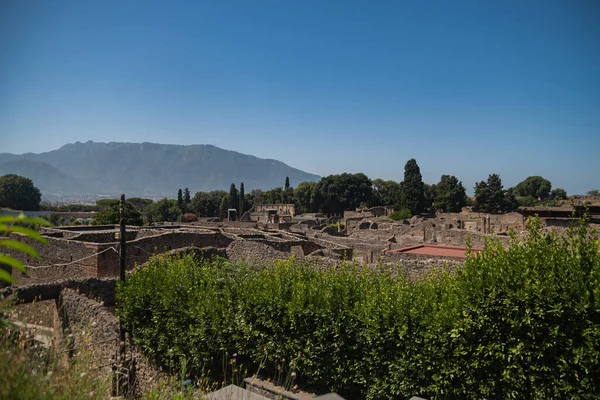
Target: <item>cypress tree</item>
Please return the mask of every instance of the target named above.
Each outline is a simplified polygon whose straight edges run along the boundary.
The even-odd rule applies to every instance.
[[[418,215],[422,213],[424,206],[424,185],[422,181],[422,176],[420,172],[420,169],[415,159],[411,159],[405,164],[404,179],[402,186],[403,195],[402,198],[403,202],[413,215]]]
[[[244,212],[245,192],[244,188],[244,184],[242,181],[240,185],[239,198],[239,217],[241,218]]]
[[[239,200],[238,191],[234,183],[232,183],[230,187],[228,205],[230,209],[235,209],[238,211],[239,204]]]
[[[184,204],[182,190],[183,189],[179,189],[178,191],[177,200],[177,204],[180,210],[184,211]]]

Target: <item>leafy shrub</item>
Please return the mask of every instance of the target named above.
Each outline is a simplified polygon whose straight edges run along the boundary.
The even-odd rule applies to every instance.
[[[397,221],[400,220],[409,219],[413,216],[410,211],[410,210],[406,208],[403,208],[389,215],[389,219],[390,218]]]
[[[345,225],[344,224],[340,222],[338,222],[330,224],[331,227],[337,230],[341,230],[340,231],[345,229]]]
[[[600,255],[597,237],[583,222],[563,237],[544,233],[538,220],[531,220],[528,235],[522,244],[513,237],[510,249],[506,251],[499,242],[489,239],[481,254],[469,254],[465,264],[455,275],[438,270],[420,280],[413,281],[383,265],[374,270],[348,263],[336,269],[318,268],[293,259],[262,268],[221,260],[195,260],[189,256],[181,258],[158,256],[131,275],[127,282],[118,287],[119,316],[143,350],[163,365],[175,365],[182,360],[197,375],[207,370],[218,371],[225,355],[237,353],[245,365],[255,370],[262,359],[272,372],[282,365],[295,371],[300,381],[316,389],[334,390],[349,398],[384,399],[418,395],[428,398],[597,398],[600,394]]]
[[[194,222],[198,220],[196,214],[190,213],[185,213],[183,216],[183,222]]]

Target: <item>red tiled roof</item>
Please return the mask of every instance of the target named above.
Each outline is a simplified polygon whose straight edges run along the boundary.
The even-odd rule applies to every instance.
[[[393,253],[416,254],[427,255],[439,257],[448,257],[465,258],[466,247],[445,245],[424,244],[415,245],[387,251],[387,253]],[[479,252],[484,249],[479,248],[472,248],[472,252]]]

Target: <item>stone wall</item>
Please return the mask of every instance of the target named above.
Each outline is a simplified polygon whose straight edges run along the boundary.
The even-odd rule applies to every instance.
[[[16,269],[13,269],[12,274],[14,281],[13,286],[20,286],[38,283],[50,282],[62,280],[66,278],[75,279],[80,279],[97,276],[95,268],[85,267],[75,264],[69,265],[35,266],[27,266],[28,273],[26,274]]]
[[[386,253],[381,260],[385,263],[393,265],[396,270],[406,272],[410,278],[417,279],[434,270],[434,269],[447,268],[451,271],[456,270],[456,267],[464,263],[463,259],[447,257],[448,258],[416,254],[394,253]]]
[[[97,266],[97,256],[94,255],[99,252],[99,245],[94,243],[89,243],[73,240],[45,236],[47,244],[41,243],[27,236],[19,234],[11,234],[11,237],[29,245],[35,249],[42,260],[37,260],[31,256],[18,252],[6,248],[5,252],[21,261],[26,265],[34,266],[62,264],[72,263],[77,266],[82,268],[91,275]]]

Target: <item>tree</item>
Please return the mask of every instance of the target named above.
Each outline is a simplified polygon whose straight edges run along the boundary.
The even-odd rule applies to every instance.
[[[220,211],[219,216],[222,221],[228,218],[228,204],[230,200],[229,199],[229,195],[227,195],[222,198],[220,206]]]
[[[362,204],[370,204],[373,199],[372,181],[363,173],[352,174],[344,173],[340,175],[331,175],[323,178],[315,185],[313,193],[311,193],[311,200],[316,208],[320,211],[326,213],[334,213],[338,214],[342,213],[346,210],[354,210]]]
[[[238,209],[239,205],[239,196],[238,191],[234,183],[232,183],[230,187],[228,205],[229,209],[235,209],[239,211]]]
[[[434,184],[425,184],[424,182],[423,187],[423,208],[424,210],[428,210],[432,208],[436,199],[436,185]]]
[[[96,213],[93,218],[91,224],[94,225],[115,225],[120,223],[120,200],[111,199],[109,205]],[[134,208],[132,204],[126,201],[125,205],[126,223],[128,225],[132,225],[139,226],[143,225],[142,215]]]
[[[289,178],[290,177],[286,176],[284,189],[286,190],[290,188],[290,183]]]
[[[302,182],[295,188],[293,196],[293,200],[294,204],[298,207],[300,213],[305,213],[316,212],[311,201],[311,195],[314,190],[316,183],[314,182]]]
[[[125,200],[130,204],[134,207],[132,208],[136,209],[139,212],[143,214],[145,210],[149,205],[153,203],[153,200],[149,199],[139,198],[129,198]]]
[[[183,201],[186,207],[190,204],[191,200],[190,193],[189,189],[186,187],[183,192]]]
[[[466,190],[460,181],[454,176],[446,175],[442,175],[439,183],[435,185],[435,206],[438,211],[449,212],[460,212],[467,202]]]
[[[551,190],[552,186],[551,182],[547,180],[540,176],[530,176],[523,181],[516,185],[514,192],[516,196],[522,196],[524,197],[531,196],[537,199],[547,199],[550,195]]]
[[[500,177],[496,174],[490,174],[486,182],[485,180],[475,184],[475,196],[476,210],[478,211],[491,213],[500,212],[506,209],[505,198],[505,194]]]
[[[239,217],[241,218],[244,212],[245,208],[245,193],[244,184],[242,181],[240,185],[239,198]]]
[[[5,207],[17,210],[35,211],[39,210],[41,198],[40,190],[34,186],[32,180],[28,178],[14,174],[8,174],[0,177],[0,207]]]
[[[422,213],[424,209],[424,183],[423,185],[420,169],[415,159],[410,159],[405,166],[403,186],[402,185],[403,195],[403,200],[406,206],[414,216]]]
[[[400,183],[390,180],[374,179],[372,183],[373,200],[371,205],[376,206],[396,205],[399,202],[401,187]]]
[[[178,205],[177,201],[164,198],[150,205],[146,209],[145,217],[149,223],[162,222],[176,222],[181,220],[182,216],[182,212]]]
[[[251,199],[253,204],[263,204],[264,202],[264,194],[262,190],[260,189],[253,189],[250,194]]]
[[[183,213],[184,209],[184,203],[182,189],[180,189],[178,190],[177,199],[177,204],[179,208]]]
[[[264,191],[263,196],[264,204],[279,204],[283,203],[283,190],[281,187],[277,187],[270,190]]]
[[[564,189],[560,188],[556,188],[552,190],[551,195],[550,195],[553,200],[565,200],[567,197],[567,193]]]
[[[600,190],[596,189],[594,189],[587,192],[588,197],[589,196],[600,196]]]
[[[197,192],[192,199],[190,204],[190,208],[194,211],[196,215],[206,217],[218,217],[220,214],[220,206],[223,198],[227,196],[227,192],[220,190],[208,192]]]

